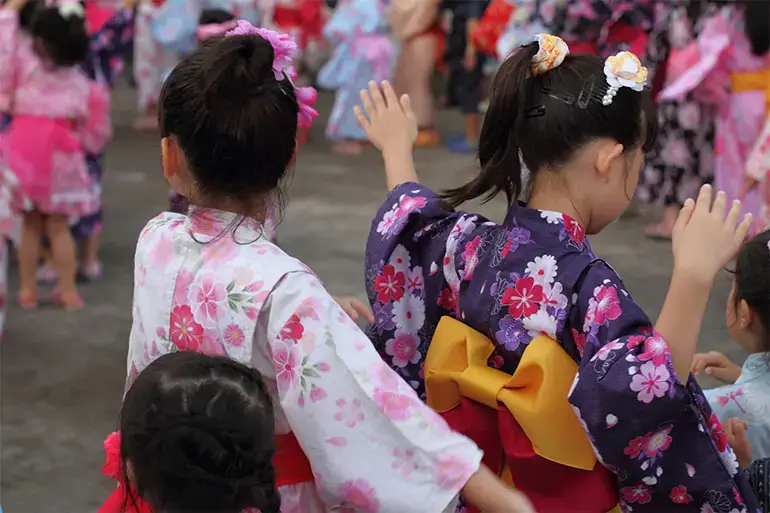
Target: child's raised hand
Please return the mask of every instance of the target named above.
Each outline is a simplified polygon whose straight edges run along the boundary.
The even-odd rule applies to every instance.
[[[723,425],[724,431],[729,443],[734,450],[740,464],[743,468],[747,468],[751,464],[752,458],[752,450],[747,435],[747,424],[742,420],[735,418],[730,418],[725,421]]]
[[[408,95],[403,95],[399,100],[389,82],[383,81],[380,88],[374,81],[370,81],[368,90],[362,90],[360,94],[363,106],[363,112],[360,106],[353,107],[359,125],[363,128],[370,142],[384,154],[392,152],[411,152],[413,144],[417,136],[418,130],[417,121],[411,107]]]
[[[672,244],[675,272],[682,272],[690,278],[711,286],[715,276],[736,254],[748,234],[752,221],[752,214],[746,214],[741,222],[741,203],[736,199],[727,213],[725,192],[719,192],[714,200],[711,186],[705,184],[701,189],[697,200],[688,199],[681,210],[672,233]]]
[[[719,380],[725,383],[734,383],[740,376],[741,372],[741,368],[728,359],[722,352],[712,351],[707,353],[698,353],[694,356],[691,371],[694,376],[698,377],[703,372],[708,376]]]
[[[357,298],[349,296],[344,296],[333,298],[342,308],[345,312],[353,321],[357,322],[361,316],[371,324],[373,324],[375,320],[372,309],[366,304]]]

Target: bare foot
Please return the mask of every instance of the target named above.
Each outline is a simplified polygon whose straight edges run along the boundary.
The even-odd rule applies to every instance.
[[[338,155],[360,155],[364,149],[364,145],[357,141],[342,141],[334,144],[331,149],[332,152]]]

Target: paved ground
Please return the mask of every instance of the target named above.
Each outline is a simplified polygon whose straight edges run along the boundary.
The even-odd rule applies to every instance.
[[[125,373],[125,356],[130,323],[133,251],[136,238],[145,221],[166,207],[167,192],[159,168],[157,137],[138,135],[126,128],[134,104],[128,92],[123,90],[116,96],[118,131],[108,153],[105,196],[107,219],[103,256],[105,267],[105,280],[82,289],[88,307],[82,312],[67,314],[48,307],[35,312],[20,312],[11,305],[2,350],[2,505],[8,513],[93,513],[112,487],[99,473],[104,459],[100,441],[115,427]],[[315,269],[333,293],[363,294],[363,249],[371,217],[386,193],[379,157],[373,152],[354,158],[339,158],[327,153],[321,127],[317,129],[309,146],[303,148],[289,192],[289,204],[280,233],[281,245]],[[618,221],[593,241],[596,251],[617,268],[638,301],[654,318],[662,302],[671,268],[670,247],[640,238],[641,218]],[[473,159],[455,156],[439,150],[418,152],[420,176],[429,184],[437,187],[455,185],[473,173]],[[728,342],[722,312],[728,289],[728,278],[722,278],[712,298],[701,342],[702,349],[720,348],[741,359],[741,352]],[[498,202],[482,210],[497,220],[502,218],[502,205]],[[457,125],[455,116],[446,112],[439,127]]]

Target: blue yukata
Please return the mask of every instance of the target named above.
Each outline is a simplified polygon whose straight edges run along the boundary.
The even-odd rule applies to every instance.
[[[617,476],[621,509],[635,513],[683,512],[756,513],[759,506],[720,423],[693,377],[682,383],[674,371],[667,341],[655,332],[650,320],[632,298],[618,274],[594,254],[581,225],[568,215],[513,205],[501,225],[474,214],[448,209],[432,189],[408,182],[391,191],[372,224],[366,250],[366,288],[377,320],[370,329],[371,339],[385,361],[424,397],[423,367],[428,347],[441,316],[451,316],[489,337],[496,347],[487,364],[512,375],[530,341],[544,335],[556,340],[579,366],[568,399],[593,445],[598,461]]]
[[[753,458],[757,459],[770,458],[770,353],[757,353],[749,356],[743,364],[741,375],[734,384],[717,387],[704,392],[712,407],[720,421],[724,421],[729,418],[739,418],[748,424],[747,436],[752,447]]]
[[[86,60],[82,66],[84,72],[92,80],[112,87],[124,68],[124,59],[133,44],[133,11],[129,9],[121,9],[116,11],[110,20],[98,31],[90,36],[90,50]],[[96,209],[93,213],[74,220],[72,227],[73,237],[77,240],[84,240],[101,231],[103,218],[102,199],[102,183],[104,154],[99,154],[86,154],[86,162]]]
[[[320,71],[317,80],[320,87],[336,91],[334,104],[327,124],[326,135],[331,141],[354,140],[366,140],[364,132],[358,125],[352,108],[360,102],[359,91],[367,87],[368,81],[373,80],[379,82],[390,78],[395,56],[394,46],[388,35],[384,6],[381,0],[342,0],[338,5],[323,29],[323,35],[334,47],[334,51],[330,59]]]

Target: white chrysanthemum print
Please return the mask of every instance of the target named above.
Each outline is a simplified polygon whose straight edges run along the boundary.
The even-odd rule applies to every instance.
[[[558,269],[555,257],[551,255],[545,255],[541,256],[535,257],[534,261],[528,263],[525,270],[528,276],[533,278],[537,284],[544,285],[549,285],[554,282]]]
[[[399,330],[409,333],[417,333],[422,327],[425,322],[425,305],[421,298],[407,294],[399,300],[393,303],[393,321]]]

